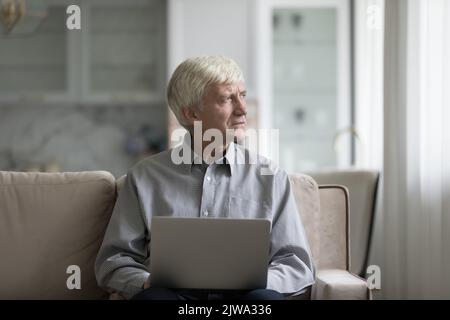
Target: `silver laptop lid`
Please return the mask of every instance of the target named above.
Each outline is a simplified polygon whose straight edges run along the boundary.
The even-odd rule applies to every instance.
[[[271,225],[270,221],[265,219],[192,218],[166,217],[153,217],[151,224],[150,284],[154,287],[175,288],[247,290],[266,287],[269,252],[269,241]]]

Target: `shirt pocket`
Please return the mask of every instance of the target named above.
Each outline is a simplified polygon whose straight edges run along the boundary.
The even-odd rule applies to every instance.
[[[243,198],[238,196],[230,195],[229,200],[229,205],[228,212],[230,218],[245,218],[249,219],[260,218],[271,218],[270,208],[266,202]]]

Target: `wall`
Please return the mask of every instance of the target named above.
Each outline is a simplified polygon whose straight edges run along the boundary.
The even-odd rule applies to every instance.
[[[74,171],[85,170],[107,170],[117,177],[126,173],[127,169],[142,157],[165,147],[166,124],[160,120],[165,119],[167,110],[165,106],[150,106],[146,105],[138,106],[51,106],[47,105],[39,106],[0,106],[0,170]]]

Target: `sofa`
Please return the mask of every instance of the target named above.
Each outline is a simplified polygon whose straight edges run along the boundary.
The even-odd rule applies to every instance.
[[[94,272],[94,262],[105,232],[123,178],[115,179],[109,172],[101,171],[57,173],[18,172],[0,171],[0,280],[0,299],[108,299],[111,294],[98,287]],[[334,185],[319,185],[308,175],[295,174],[290,176],[301,218],[306,230],[316,268],[316,283],[301,299],[371,299],[371,294],[365,280],[350,273],[349,230],[349,205],[348,192],[345,187]],[[79,284],[74,286],[75,274]]]

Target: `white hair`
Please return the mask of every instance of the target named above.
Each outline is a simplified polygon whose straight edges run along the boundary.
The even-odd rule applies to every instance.
[[[178,66],[172,75],[167,87],[167,103],[175,115],[178,121],[183,127],[187,128],[186,120],[182,112],[182,107],[192,108],[201,106],[201,103],[208,86],[214,84],[228,84],[244,82],[243,73],[235,61],[229,58],[222,56],[200,56],[187,59]]]

